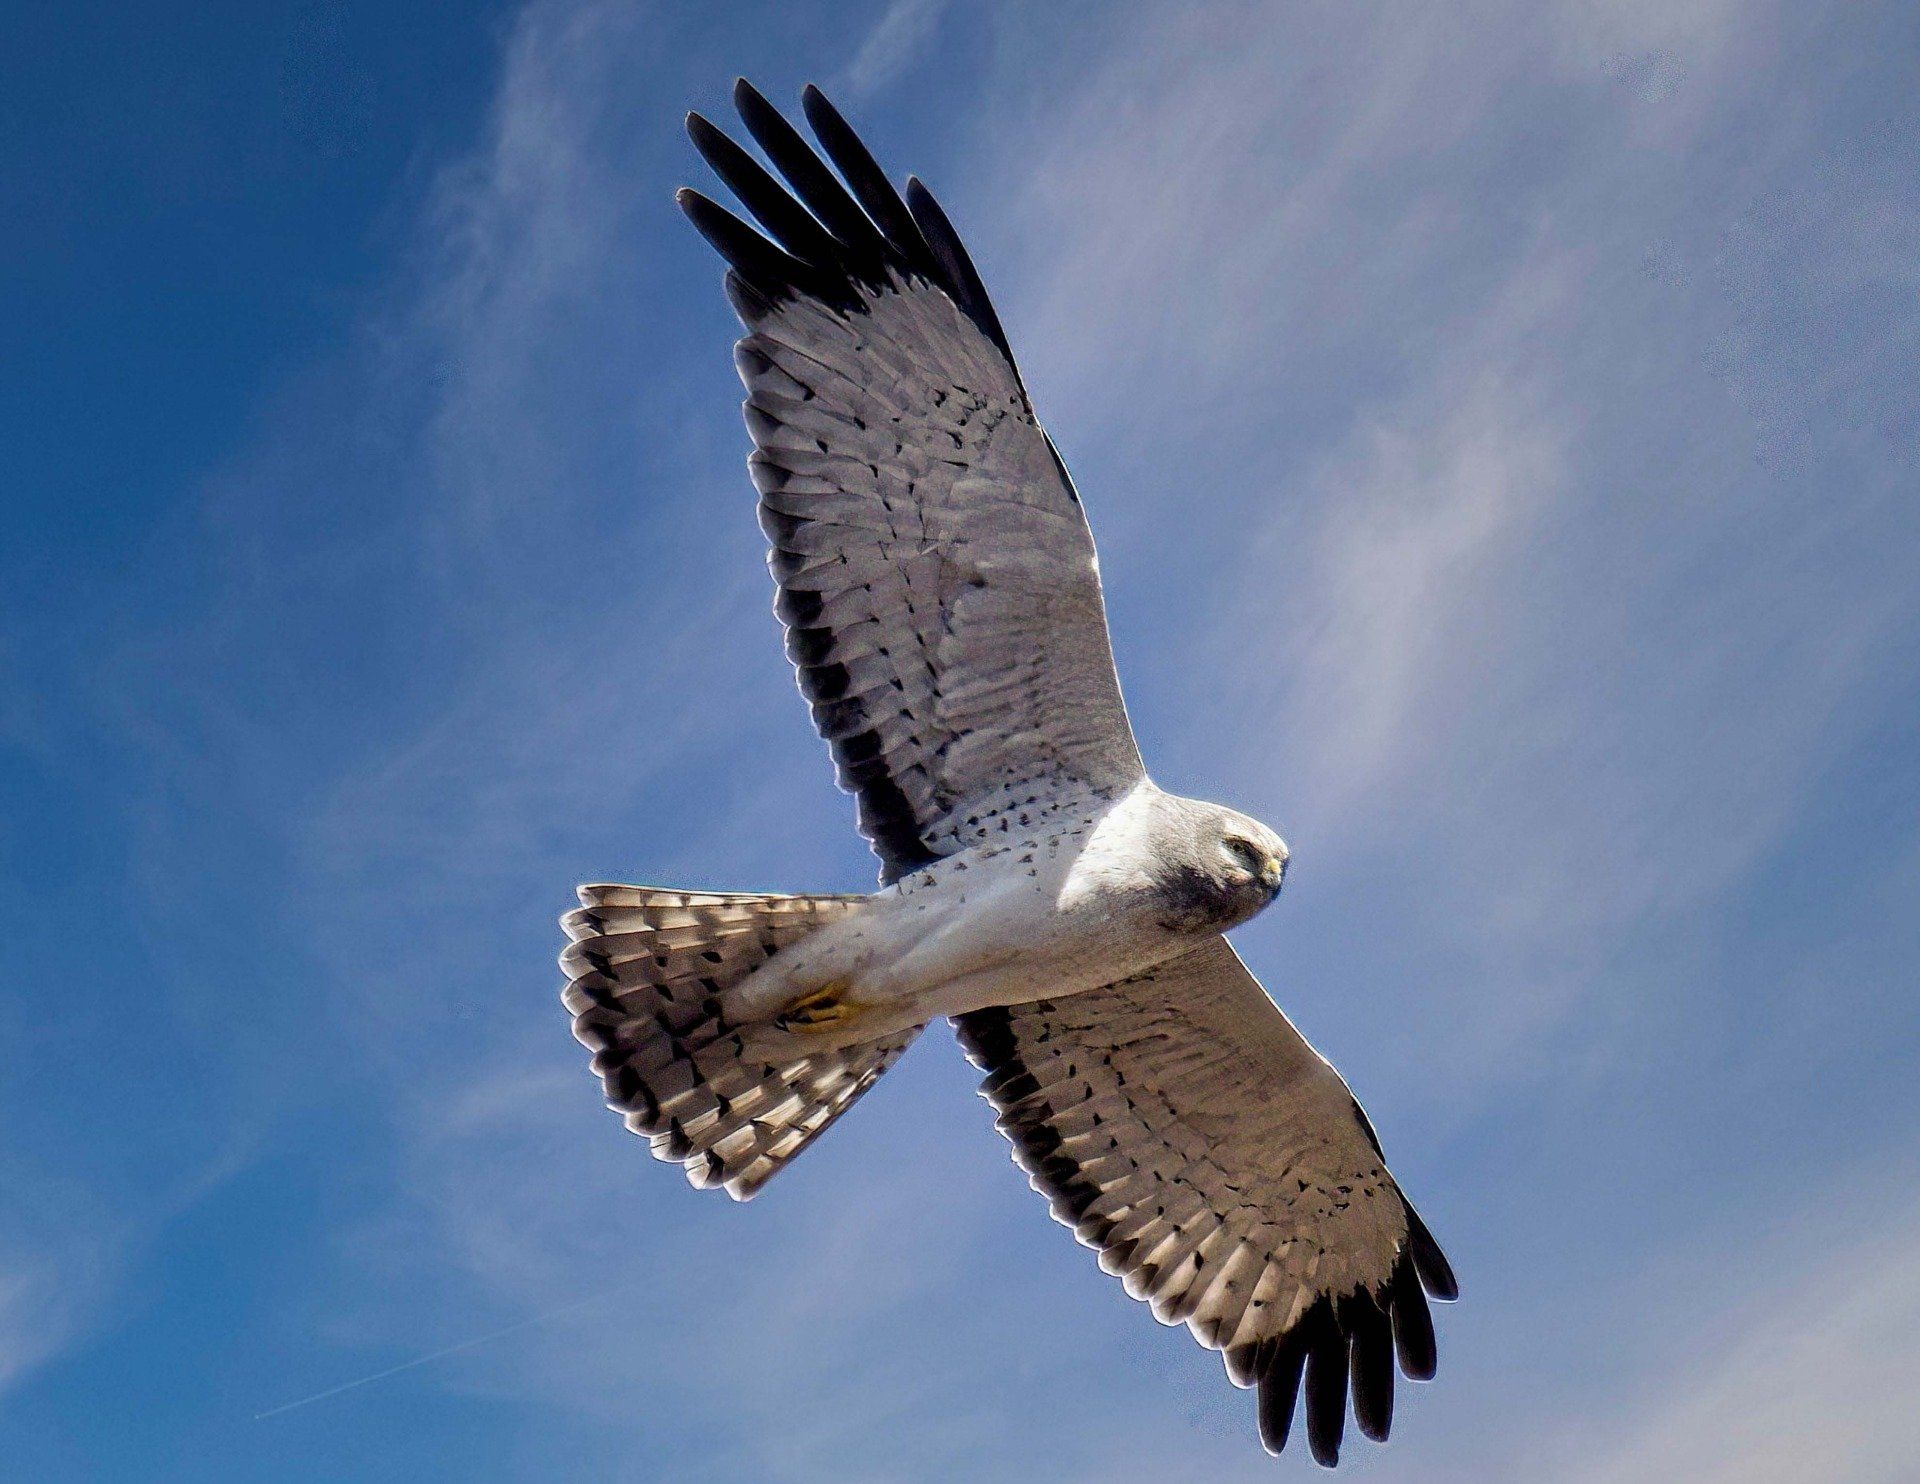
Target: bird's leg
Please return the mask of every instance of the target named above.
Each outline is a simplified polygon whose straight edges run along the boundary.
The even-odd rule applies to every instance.
[[[775,1018],[775,1024],[784,1030],[799,1032],[828,1030],[844,1023],[865,1007],[847,997],[845,982],[836,980],[801,995],[792,1001]]]

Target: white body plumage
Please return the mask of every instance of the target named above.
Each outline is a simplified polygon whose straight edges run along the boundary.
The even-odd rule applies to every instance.
[[[913,873],[867,899],[860,909],[783,952],[740,985],[730,1000],[740,1014],[772,1023],[783,1008],[812,993],[829,989],[846,1010],[832,1025],[810,1025],[796,1045],[837,1047],[991,1006],[1061,998],[1134,977],[1192,948],[1196,933],[1217,933],[1262,909],[1278,891],[1287,856],[1284,844],[1266,826],[1222,806],[1169,795],[1145,778],[1114,799],[1079,790],[1056,799],[1026,798],[1010,803],[986,824],[982,842]],[[778,1028],[770,1025],[757,1040],[771,1054]]]

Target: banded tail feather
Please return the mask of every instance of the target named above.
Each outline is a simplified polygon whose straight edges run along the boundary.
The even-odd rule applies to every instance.
[[[868,1042],[772,1064],[750,1052],[740,1026],[729,1017],[728,992],[781,950],[860,907],[861,896],[714,893],[604,884],[579,887],[580,906],[560,919],[571,941],[559,960],[569,979],[561,998],[574,1018],[574,1035],[591,1052],[609,1104],[634,1132],[648,1137],[655,1157],[680,1164],[695,1187],[723,1186],[735,1199],[746,1200],[839,1117],[897,1058],[918,1033],[918,1027]]]

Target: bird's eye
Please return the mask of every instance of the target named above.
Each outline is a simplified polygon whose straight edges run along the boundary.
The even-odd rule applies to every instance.
[[[1242,837],[1228,837],[1224,843],[1228,853],[1250,872],[1257,874],[1265,863],[1263,853],[1250,841]]]

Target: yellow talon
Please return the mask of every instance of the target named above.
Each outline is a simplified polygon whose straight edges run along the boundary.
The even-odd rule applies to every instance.
[[[844,985],[834,982],[794,999],[774,1020],[782,1029],[800,1031],[828,1029],[851,1018],[861,1007],[843,996]]]

